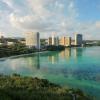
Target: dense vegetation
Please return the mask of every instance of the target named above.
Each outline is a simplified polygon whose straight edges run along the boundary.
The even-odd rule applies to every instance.
[[[97,46],[100,46],[100,41],[98,41],[97,44]]]
[[[86,96],[82,91],[78,90],[70,89],[66,89],[59,86],[51,83],[44,79],[33,78],[29,77],[22,77],[19,75],[13,74],[15,75],[9,76],[0,75],[0,100],[93,100],[89,98],[91,97]],[[77,97],[76,98],[76,99],[73,98]]]
[[[52,51],[60,51],[65,49],[65,46],[60,46],[62,45],[57,46],[49,45],[51,46],[47,46],[47,50]]]
[[[28,48],[24,45],[26,44],[16,43],[14,45],[6,46],[0,46],[0,58],[3,57],[7,57],[17,55],[23,54],[27,54],[31,53],[38,52],[38,50],[35,48]],[[41,51],[49,50],[50,51],[58,51],[63,50],[66,48],[63,46],[46,46],[39,51]]]
[[[0,57],[6,57],[16,55],[24,54],[33,53],[37,51],[35,48],[27,48],[24,44],[18,43],[16,43],[16,44],[8,46],[0,46]]]

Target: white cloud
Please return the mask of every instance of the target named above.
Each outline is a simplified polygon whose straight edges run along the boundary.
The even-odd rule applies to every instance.
[[[71,3],[70,0],[67,0],[67,3],[66,0],[54,0],[56,1],[52,0],[37,0],[31,1],[33,0],[27,0],[28,4],[27,7],[28,5],[27,9],[28,7],[31,11],[32,12],[23,16],[18,13],[11,12],[13,13],[11,14],[10,15],[10,21],[13,26],[18,28],[18,27],[27,30],[25,31],[29,30],[44,32],[48,32],[48,33],[53,31],[62,32],[66,33],[67,31],[65,30],[70,29],[71,29],[70,27],[74,26],[76,13],[74,5],[73,0],[71,0]],[[64,3],[66,3],[66,7],[65,5]],[[23,11],[22,12],[23,14]]]
[[[77,8],[75,4],[75,0],[2,0],[1,2],[5,3],[7,7],[7,8],[5,11],[5,13],[3,13],[0,19],[1,19],[2,25],[0,25],[0,31],[4,31],[4,32],[9,34],[9,32],[16,32],[14,33],[24,32],[22,33],[29,31],[38,31],[45,34],[42,35],[49,36],[50,34],[50,33],[54,32],[54,31],[60,35],[68,35],[72,36],[73,34],[71,33],[77,32],[82,33],[86,36],[84,37],[89,37],[92,35],[93,38],[95,34],[94,33],[98,34],[100,30],[100,21],[94,22],[82,22],[78,21],[78,18],[79,14],[77,10]],[[2,8],[0,11],[1,12],[3,12]]]
[[[95,25],[96,25],[97,28],[100,28],[100,21],[97,21]]]
[[[9,7],[13,8],[13,0],[2,0],[2,2],[3,2],[9,6]]]

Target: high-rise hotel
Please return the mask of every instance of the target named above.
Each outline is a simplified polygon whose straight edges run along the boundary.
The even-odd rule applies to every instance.
[[[60,45],[67,46],[71,46],[71,37],[61,37],[60,40]]]
[[[77,46],[81,46],[83,42],[82,35],[83,34],[75,34],[75,45]]]
[[[59,38],[57,37],[51,36],[53,37],[49,37],[48,41],[48,45],[53,45],[58,46],[59,44]]]
[[[37,49],[40,49],[40,36],[39,32],[28,32],[30,33],[26,33],[26,46],[30,47],[29,48],[33,47]]]

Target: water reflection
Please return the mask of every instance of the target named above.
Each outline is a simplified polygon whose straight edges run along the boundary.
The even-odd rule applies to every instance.
[[[22,57],[9,59],[4,61],[0,61],[0,73],[4,73],[4,74],[8,73],[9,74],[14,73],[18,73],[22,75],[24,75],[36,77],[40,77],[45,78],[53,82],[58,84],[70,86],[74,88],[86,89],[87,92],[89,93],[93,93],[94,95],[98,95],[99,98],[100,96],[99,97],[100,89],[100,51],[100,46],[99,48],[95,48],[91,47],[92,48],[68,48],[64,50],[66,51],[57,52],[51,51],[53,52],[44,52],[40,54],[35,54]],[[96,56],[95,54],[96,52]],[[99,100],[98,98],[97,100]]]
[[[48,61],[52,63],[53,64],[57,63],[59,60],[59,52],[55,52],[53,53],[48,55]]]
[[[71,48],[67,48],[66,50],[65,48],[65,59],[69,60],[71,56]]]
[[[82,57],[83,53],[83,48],[74,48],[74,54],[75,58],[78,58]]]
[[[66,60],[70,59],[71,55],[71,48],[66,48],[65,50],[60,52],[59,55],[61,58],[66,59],[68,59]]]
[[[30,57],[26,58],[27,64],[27,66],[33,69],[40,69],[40,56],[39,52],[36,56],[32,57]]]

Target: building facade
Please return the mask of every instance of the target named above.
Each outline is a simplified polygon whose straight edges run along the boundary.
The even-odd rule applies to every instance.
[[[34,32],[36,33],[33,32],[29,32],[31,33],[27,33],[26,36],[26,46],[30,47],[29,48],[33,47],[37,49],[40,49],[40,36],[39,32]]]
[[[54,36],[50,37],[49,37],[48,41],[48,45],[53,45],[58,46],[59,44],[59,38],[57,37],[52,37]]]
[[[71,46],[71,37],[66,37],[65,40],[65,46]]]
[[[59,41],[60,45],[65,46],[65,37],[61,37]]]
[[[54,43],[57,47],[59,44],[59,37],[55,37],[54,39]]]
[[[75,45],[77,46],[81,46],[83,41],[82,36],[82,34],[76,34],[75,37]]]
[[[71,46],[71,37],[61,37],[60,42],[59,40],[60,44],[60,45],[65,46]]]
[[[52,37],[49,37],[48,40],[48,45],[53,45],[52,41]]]

